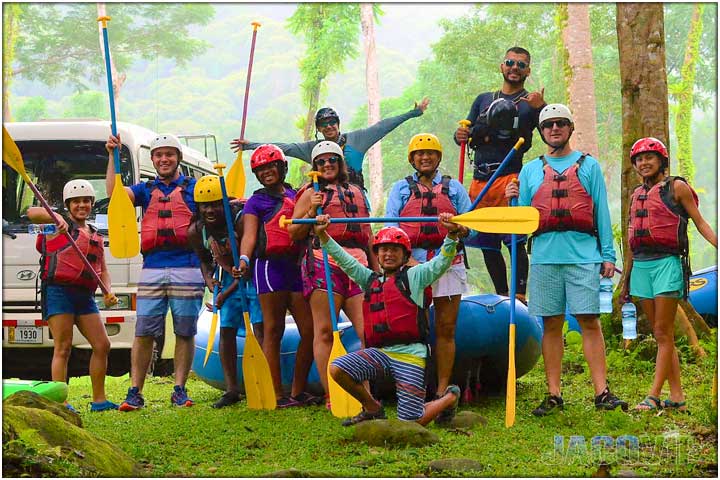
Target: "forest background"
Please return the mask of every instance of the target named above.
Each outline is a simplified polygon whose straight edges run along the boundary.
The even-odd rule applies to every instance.
[[[111,54],[116,67],[115,91],[118,119],[162,132],[189,134],[213,133],[218,139],[219,160],[229,165],[235,160],[228,141],[239,136],[253,20],[260,22],[249,100],[246,138],[253,141],[301,141],[313,133],[307,123],[308,113],[320,106],[332,106],[340,114],[342,132],[362,128],[368,124],[368,92],[360,6],[356,4],[107,4]],[[615,231],[620,231],[622,141],[621,91],[615,3],[590,4],[588,38],[567,33],[575,20],[565,4],[375,4],[372,17],[380,93],[380,118],[403,114],[425,95],[432,99],[426,114],[400,126],[382,141],[382,202],[372,203],[377,214],[384,212],[384,200],[393,183],[409,173],[406,145],[412,134],[426,131],[438,134],[445,148],[442,171],[457,177],[459,149],[451,139],[458,120],[465,118],[473,100],[479,93],[501,87],[499,65],[507,48],[518,44],[532,53],[532,73],[525,86],[530,91],[544,89],[547,103],[570,103],[576,116],[592,116],[597,127],[577,133],[577,148],[594,154],[604,167]],[[103,60],[96,22],[98,4],[3,4],[3,121],[31,121],[47,118],[109,118]],[[717,4],[664,4],[666,67],[669,88],[671,173],[687,176],[700,195],[700,211],[717,231]],[[568,62],[585,39],[591,46],[590,82],[580,88],[594,92],[594,100],[573,104]],[[691,261],[694,270],[718,263],[716,251],[691,226]],[[493,290],[479,253],[472,251],[470,277],[476,292]],[[536,131],[527,162],[545,150]],[[675,119],[689,106],[691,112],[689,124]],[[291,160],[296,185],[302,162]],[[259,186],[248,169],[248,193]],[[465,185],[470,185],[471,169],[465,171]]]

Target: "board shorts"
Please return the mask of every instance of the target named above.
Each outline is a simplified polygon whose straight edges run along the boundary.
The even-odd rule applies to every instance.
[[[233,292],[224,301],[220,309],[220,327],[238,329],[238,335],[244,336],[245,334],[242,294],[243,283],[245,286],[245,293],[248,304],[251,324],[263,323],[262,313],[255,287],[252,281],[240,282]],[[224,290],[233,282],[234,278],[227,272],[223,271],[221,279],[221,284]]]
[[[530,265],[529,297],[528,301],[529,314],[543,317],[560,315],[564,314],[566,310],[573,315],[584,314],[599,315],[599,294],[600,268],[601,264],[597,263],[587,264],[538,264]]]
[[[256,258],[254,261],[253,274],[254,283],[256,286],[258,295],[280,291],[303,292],[300,267],[295,259],[287,258],[278,258],[268,259]]]
[[[197,332],[197,319],[202,306],[205,287],[205,282],[199,268],[177,268],[165,267],[163,268],[142,268],[138,284],[137,303],[137,320],[135,330],[135,336],[161,336],[165,329],[165,318],[169,307],[172,316],[175,336],[194,337]]]
[[[309,299],[312,294],[316,289],[321,290],[328,291],[323,260],[313,256],[310,265],[306,255],[302,263],[302,272],[303,294],[306,299]],[[363,293],[362,289],[352,280],[348,276],[345,272],[341,270],[338,266],[330,265],[332,288],[333,292],[340,295],[345,298],[349,298]]]
[[[681,260],[679,256],[674,255],[658,259],[648,260],[634,260],[630,280],[630,294],[638,298],[651,299],[657,297],[681,298],[684,291],[684,279]]]
[[[43,283],[41,293],[42,314],[43,320],[47,321],[52,316],[63,314],[71,314],[75,316],[93,314],[99,314],[99,310],[95,301],[94,292],[86,288],[82,288],[69,285],[53,284],[47,284]]]
[[[518,173],[509,174],[497,177],[486,194],[476,208],[491,207],[504,207],[509,206],[509,202],[505,195],[506,186],[513,180],[518,178]],[[464,240],[464,245],[469,247],[500,251],[503,242],[509,250],[511,243],[511,235],[507,234],[496,234],[479,232],[476,236]],[[474,201],[487,184],[487,180],[479,180],[473,179],[468,193],[471,201]],[[518,245],[527,241],[527,235],[517,235],[517,241]]]
[[[410,354],[403,354],[386,351],[382,349],[371,347],[343,355],[331,363],[345,372],[356,382],[360,383],[366,380],[373,380],[387,376],[393,378],[396,384],[397,406],[398,419],[408,421],[415,421],[423,416],[425,409],[424,405],[426,392],[425,387],[425,358]]]
[[[432,284],[432,294],[433,298],[460,295],[468,292],[467,277],[467,271],[463,262],[459,263],[453,264],[441,277]]]

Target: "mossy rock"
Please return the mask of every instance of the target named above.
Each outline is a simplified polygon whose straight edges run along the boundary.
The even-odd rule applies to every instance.
[[[373,420],[360,423],[356,425],[354,435],[355,440],[364,442],[372,446],[382,446],[393,447],[414,446],[418,447],[431,445],[439,442],[439,437],[434,433],[414,422],[391,419],[389,420]]]
[[[457,413],[455,416],[449,423],[440,425],[442,428],[455,429],[468,429],[478,425],[486,426],[488,422],[486,418],[474,412],[465,410]]]
[[[461,472],[465,473],[470,472],[479,472],[483,470],[484,466],[476,460],[464,458],[450,458],[448,459],[442,459],[431,462],[428,467],[429,472],[433,474],[452,474]]]
[[[114,446],[64,419],[63,416],[43,409],[3,404],[3,474],[9,476],[94,477],[131,477],[140,476],[142,472],[138,465],[126,454]]]
[[[78,427],[83,427],[81,417],[76,413],[69,410],[64,404],[50,400],[34,392],[28,390],[16,392],[3,401],[3,408],[7,406],[17,406],[44,410],[56,415]]]

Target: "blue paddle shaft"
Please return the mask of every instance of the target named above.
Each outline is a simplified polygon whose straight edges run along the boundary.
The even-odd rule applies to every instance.
[[[516,306],[516,294],[517,286],[516,288],[517,278],[517,235],[512,233],[511,238],[511,276],[510,280],[511,284],[510,289],[510,300],[511,304],[510,313],[510,324],[513,325],[516,323],[515,315],[516,311],[515,304]],[[513,197],[510,201],[510,206],[517,206],[517,198]]]
[[[112,82],[111,64],[107,29],[104,25],[102,28],[105,56],[106,72],[108,87],[111,122],[111,130],[113,136],[117,137],[116,115]],[[120,165],[119,148],[113,150],[115,173],[120,175]]]
[[[353,217],[349,218],[331,218],[329,223],[389,223],[410,222],[417,223],[415,222],[426,223],[436,222],[440,219],[437,217],[365,217]],[[306,219],[292,219],[292,224],[315,224],[317,223],[316,219],[310,218]],[[318,214],[321,214],[321,208],[318,209]]]
[[[328,254],[326,249],[323,245],[322,250],[326,284],[328,292],[328,300],[332,323],[333,332],[337,331],[337,320],[336,311],[332,286],[331,272],[329,262]],[[313,177],[313,187],[315,192],[319,192],[319,185],[317,181],[317,177]],[[318,216],[322,214],[322,208],[318,206],[317,211]],[[314,219],[307,219],[311,222],[303,222],[306,223],[315,223]]]
[[[474,210],[489,190],[494,182],[517,152],[516,148],[514,146],[508,153],[497,169],[490,178],[480,193],[470,206],[470,211]]]

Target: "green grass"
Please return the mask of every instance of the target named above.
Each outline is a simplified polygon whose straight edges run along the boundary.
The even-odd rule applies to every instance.
[[[267,411],[249,411],[243,403],[218,411],[209,406],[222,394],[194,377],[188,383],[189,393],[197,404],[191,408],[172,408],[169,399],[173,383],[171,378],[149,378],[145,388],[146,408],[138,412],[90,414],[86,406],[90,387],[87,377],[72,380],[69,401],[80,409],[86,429],[117,445],[145,466],[148,476],[262,477],[274,471],[293,468],[325,476],[360,477],[414,477],[428,475],[427,465],[436,458],[473,458],[485,465],[481,475],[492,477],[534,476],[545,477],[591,476],[602,462],[607,462],[613,475],[622,470],[633,470],[638,476],[692,477],[717,475],[717,412],[710,401],[713,372],[716,364],[716,343],[706,344],[709,358],[696,360],[683,355],[682,378],[692,415],[665,412],[660,416],[644,413],[598,412],[593,409],[590,379],[578,346],[569,346],[564,357],[563,392],[566,410],[540,420],[529,414],[545,394],[543,361],[518,381],[516,424],[511,430],[504,427],[505,397],[484,397],[469,408],[487,418],[488,426],[479,426],[468,432],[443,430],[431,424],[430,428],[440,436],[440,443],[426,448],[388,448],[370,447],[352,440],[353,428],[345,428],[323,407]],[[608,358],[609,378],[614,391],[633,406],[643,398],[652,380],[652,363],[622,352],[610,351]],[[634,450],[613,449],[592,450],[590,438],[597,435],[634,435],[640,440],[640,448]],[[119,403],[130,383],[127,377],[108,378],[107,387],[110,399]],[[585,449],[577,448],[568,454],[568,439],[574,435],[585,436]],[[556,434],[564,436],[564,451],[556,454],[554,443]]]

